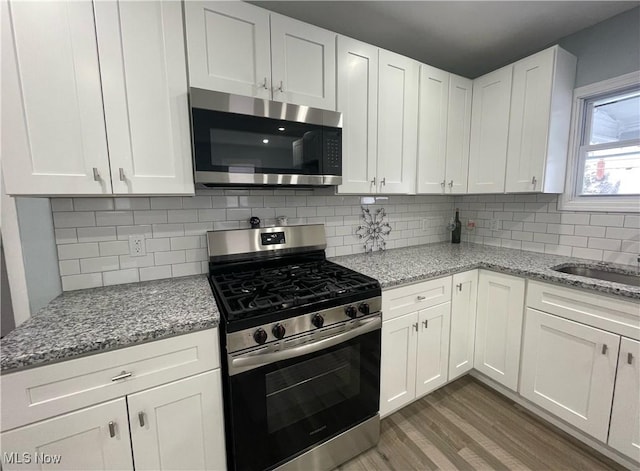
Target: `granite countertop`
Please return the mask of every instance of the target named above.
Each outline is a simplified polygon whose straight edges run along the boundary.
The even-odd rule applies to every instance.
[[[0,371],[4,373],[10,371],[112,349],[130,346],[139,343],[218,326],[219,314],[208,280],[204,275],[185,277],[66,292],[56,298],[0,341]]]
[[[377,279],[381,284],[383,289],[405,284],[441,277],[476,268],[483,268],[514,275],[588,290],[621,297],[632,300],[640,300],[640,287],[561,273],[554,271],[552,267],[570,264],[589,266],[596,264],[603,269],[617,269],[630,273],[635,273],[634,268],[629,266],[600,263],[576,258],[481,245],[467,244],[454,245],[449,243],[438,243],[390,250],[386,251],[336,257],[330,260]]]

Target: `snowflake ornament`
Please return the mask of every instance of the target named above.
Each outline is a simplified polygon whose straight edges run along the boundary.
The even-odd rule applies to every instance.
[[[379,208],[372,214],[370,210],[363,206],[362,208],[362,218],[363,222],[356,231],[356,235],[363,241],[365,252],[371,252],[375,249],[380,250],[385,250],[386,246],[385,238],[391,233],[391,227],[385,219],[386,215],[384,208]]]

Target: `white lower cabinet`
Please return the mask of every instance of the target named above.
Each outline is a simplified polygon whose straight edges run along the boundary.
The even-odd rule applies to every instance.
[[[383,322],[382,331],[381,394],[380,413],[383,417],[412,402],[417,398],[430,392],[447,382],[450,318],[450,301]]]
[[[226,467],[225,454],[220,369],[194,376],[128,396],[129,415],[131,419],[131,433],[135,466],[136,470],[220,470]]]
[[[3,458],[3,469],[8,470],[54,469],[67,470],[129,470],[133,469],[126,399],[122,398],[59,416],[1,434]],[[57,459],[59,464],[53,464]]]
[[[623,337],[621,340],[611,418],[608,442],[610,446],[640,463],[640,342]]]
[[[519,368],[525,285],[525,279],[488,271],[480,270],[478,281],[477,316],[476,325],[474,368],[499,383],[515,391],[517,390]]]
[[[529,308],[526,313],[520,393],[526,398],[564,420],[601,441],[606,443],[612,402],[620,337],[611,333]]]
[[[450,380],[469,372],[473,367],[476,324],[476,313],[478,282],[478,271],[474,270],[453,275],[452,281],[451,322],[448,376]]]

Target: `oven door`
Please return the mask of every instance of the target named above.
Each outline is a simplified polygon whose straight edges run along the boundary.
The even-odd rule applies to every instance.
[[[332,346],[297,357],[286,359],[255,368],[229,377],[228,411],[231,419],[228,425],[231,432],[230,461],[231,469],[244,470],[261,470],[274,468],[320,443],[376,415],[379,409],[380,381],[380,356],[381,332],[379,328]]]

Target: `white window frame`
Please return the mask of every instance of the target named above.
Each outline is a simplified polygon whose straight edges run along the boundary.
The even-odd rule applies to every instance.
[[[640,212],[640,198],[636,195],[622,196],[581,196],[576,193],[576,187],[577,179],[583,177],[578,175],[580,163],[580,150],[583,131],[583,126],[585,122],[585,102],[599,95],[622,91],[640,83],[640,70],[617,77],[574,89],[572,117],[565,186],[565,192],[560,195],[557,208],[561,210],[603,212]]]

